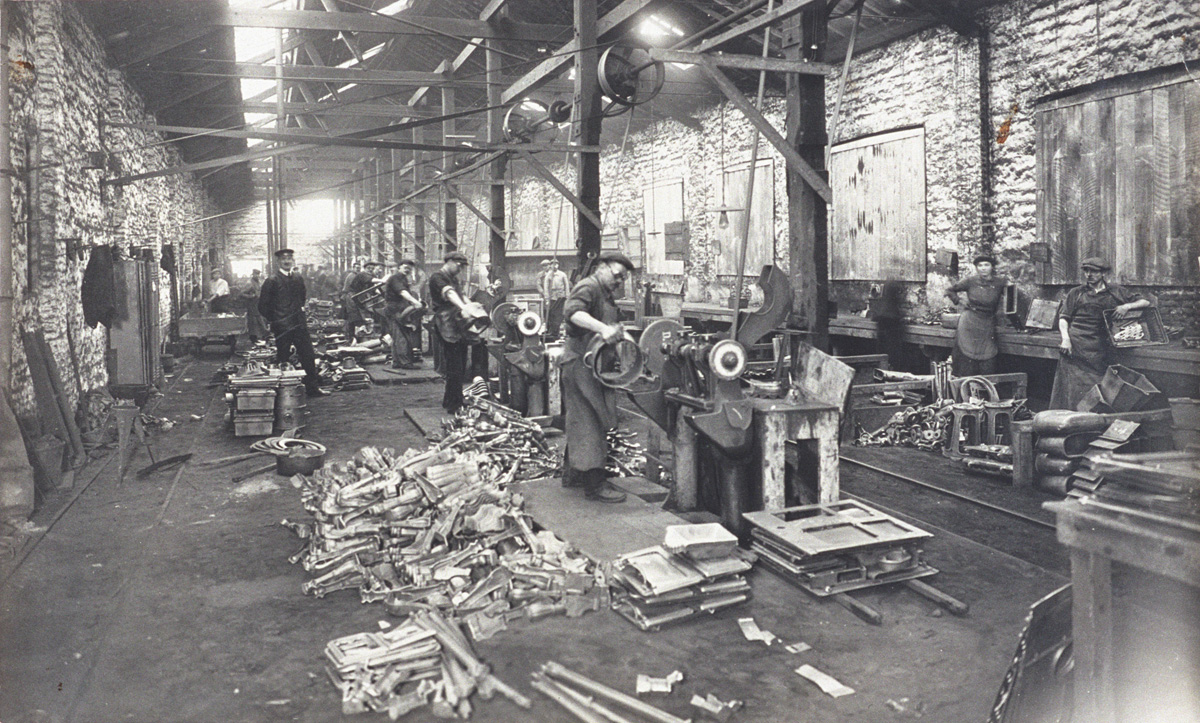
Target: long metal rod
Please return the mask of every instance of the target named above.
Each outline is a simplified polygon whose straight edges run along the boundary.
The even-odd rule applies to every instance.
[[[753,201],[760,136],[760,131],[756,126],[752,136],[751,153],[745,197],[745,206],[737,267],[736,283],[731,295],[731,304],[733,311],[733,318],[731,328],[731,339],[736,340],[739,328],[740,306],[744,276]],[[765,91],[766,71],[759,71],[759,75],[755,109],[761,112]],[[761,54],[763,58],[769,57],[770,31],[769,26],[764,32]],[[769,0],[767,13],[771,13],[774,8],[774,0]],[[722,167],[722,176],[726,172]]]
[[[826,148],[825,163],[827,169],[829,166],[832,146],[836,143],[837,130],[840,116],[840,112],[847,80],[853,55],[865,0],[858,0],[856,4],[855,19],[849,40],[841,74],[839,80],[834,109],[830,123]]]
[[[913,485],[917,486],[964,501],[1050,530],[1056,529],[1055,525],[1011,510],[1006,509],[960,493],[949,490],[864,462],[844,456],[840,456],[840,461],[845,461],[872,471],[895,478]]]
[[[542,672],[549,677],[570,683],[575,686],[635,712],[658,723],[688,723],[687,721],[588,678],[569,669],[554,661],[549,661],[542,666]]]

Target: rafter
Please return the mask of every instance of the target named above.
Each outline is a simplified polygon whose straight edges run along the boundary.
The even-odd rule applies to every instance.
[[[510,21],[494,24],[478,20],[424,16],[409,16],[386,18],[372,13],[295,10],[263,10],[226,8],[206,21],[211,24],[236,27],[287,28],[305,30],[375,33],[393,35],[450,35],[466,38],[495,38],[507,40],[534,42],[552,42],[571,33],[570,26],[522,23]]]
[[[715,53],[703,54],[691,51],[680,51],[656,48],[649,48],[650,58],[660,61],[687,64],[697,64],[701,58],[707,58],[717,66],[749,71],[783,72],[816,75],[828,75],[836,69],[832,64],[812,62],[802,62],[756,56]]]

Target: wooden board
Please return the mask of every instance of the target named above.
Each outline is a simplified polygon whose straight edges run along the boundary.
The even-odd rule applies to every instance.
[[[926,270],[926,193],[924,128],[914,128],[864,138],[835,146],[830,157],[830,185],[838,202],[832,205],[830,215],[830,280],[899,280],[924,282]]]
[[[1200,282],[1200,268],[1196,258],[1200,251],[1200,192],[1197,188],[1197,163],[1200,159],[1200,124],[1194,116],[1200,108],[1200,88],[1185,75],[1165,83],[1158,77],[1124,85],[1121,93],[1106,93],[1077,103],[1049,102],[1038,110],[1038,237],[1051,246],[1052,256],[1047,283],[1067,284],[1080,282],[1079,261],[1090,255],[1104,255],[1113,262],[1115,279],[1129,284],[1172,285]]]
[[[683,179],[676,179],[643,189],[643,221],[642,226],[645,230],[646,269],[649,273],[679,275],[685,270],[683,260],[668,259],[664,229],[667,223],[684,221]]]
[[[752,203],[747,211],[728,213],[729,225],[723,229],[715,227],[715,239],[719,245],[716,256],[716,274],[721,275],[736,275],[744,224],[750,223],[746,255],[745,269],[750,272],[775,263],[774,166],[771,158],[757,160]],[[724,171],[724,207],[747,208],[746,193],[750,165],[746,162]]]
[[[808,399],[823,402],[839,409],[843,407],[855,374],[854,367],[801,341],[794,362],[795,383]]]

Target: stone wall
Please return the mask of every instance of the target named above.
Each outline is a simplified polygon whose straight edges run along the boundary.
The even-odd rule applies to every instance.
[[[101,178],[153,170],[182,163],[176,151],[159,136],[145,131],[107,127],[101,132],[100,117],[121,121],[152,121],[140,97],[121,73],[108,67],[103,46],[74,7],[54,0],[9,5],[13,24],[8,59],[26,72],[11,75],[12,157],[14,172],[14,250],[15,334],[11,388],[16,413],[29,417],[34,411],[33,392],[20,332],[41,329],[49,342],[71,403],[78,408],[88,393],[106,385],[105,351],[107,338],[104,326],[88,327],[83,320],[79,289],[91,246],[112,244],[127,252],[146,247],[158,261],[164,244],[173,244],[185,286],[199,282],[202,255],[222,245],[221,223],[195,221],[217,212],[199,183],[187,175],[164,176],[116,188],[101,188]],[[171,311],[168,276],[160,274],[162,326],[165,334]],[[89,169],[89,152],[106,152],[107,169]],[[82,254],[67,255],[77,246],[83,249]]]

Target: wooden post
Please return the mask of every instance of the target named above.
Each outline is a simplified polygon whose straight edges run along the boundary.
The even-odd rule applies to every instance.
[[[447,198],[443,204],[444,213],[442,226],[446,233],[447,252],[457,250],[457,207],[454,201]],[[455,90],[450,86],[442,86],[442,110],[444,115],[452,115],[455,111]],[[452,117],[441,123],[442,136],[441,145],[449,145],[454,139],[447,137],[455,133],[456,121]],[[442,152],[442,169],[445,175],[454,171],[454,155],[448,152]]]
[[[676,421],[672,440],[675,471],[675,501],[680,510],[693,510],[697,508],[698,492],[696,432],[681,415]]]
[[[589,146],[599,146],[602,118],[600,114],[601,94],[598,79],[597,18],[597,0],[574,0],[575,41],[580,49],[575,56],[574,142]],[[596,217],[600,217],[600,160],[598,152],[579,152],[578,157],[578,169],[576,181],[577,196]],[[579,269],[586,268],[589,257],[600,253],[602,232],[589,221],[585,213],[580,210],[577,214]]]
[[[500,155],[490,166],[490,181],[489,192],[491,221],[495,227],[507,230],[505,206],[505,188],[504,184],[507,168],[507,155]],[[502,92],[501,75],[502,67],[501,56],[496,50],[498,40],[487,40],[485,60],[489,84],[487,92],[488,105],[494,107],[500,105]],[[490,235],[489,252],[490,261],[495,269],[505,268],[506,238],[493,229]],[[489,143],[496,144],[503,142],[502,126],[503,122],[503,109],[497,108],[487,114]]]
[[[829,351],[828,318],[828,249],[826,204],[798,174],[789,169],[787,176],[789,215],[789,248],[794,294],[794,309],[810,333],[809,342],[818,349]],[[827,180],[825,164],[826,135],[824,77],[816,75],[787,74],[786,117],[787,139],[812,168]],[[825,54],[828,8],[824,3],[816,3],[796,17],[786,21],[783,34],[784,57],[791,61],[822,60]]]

